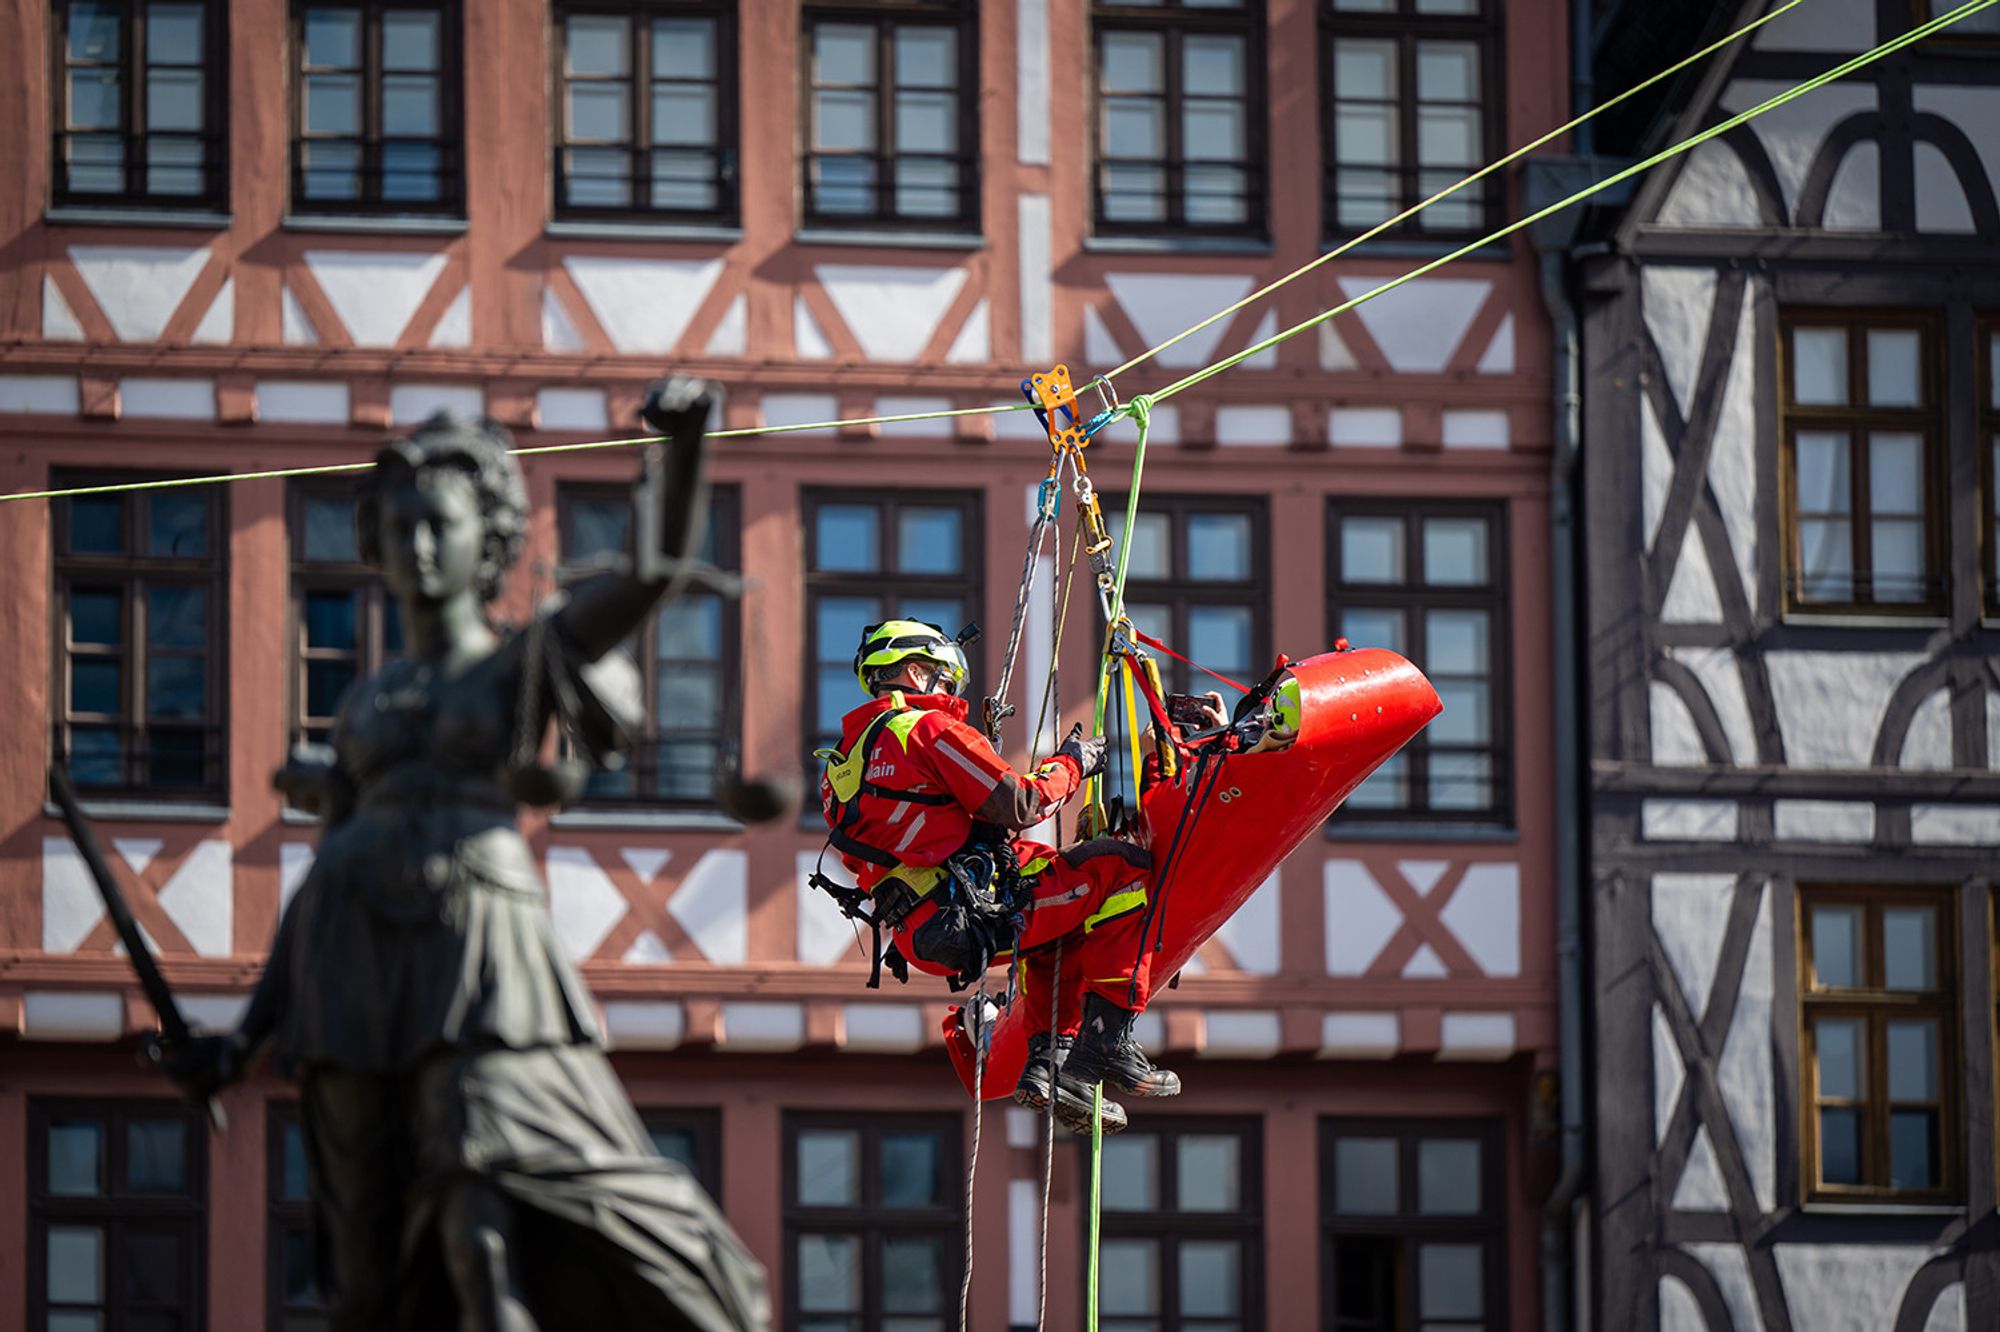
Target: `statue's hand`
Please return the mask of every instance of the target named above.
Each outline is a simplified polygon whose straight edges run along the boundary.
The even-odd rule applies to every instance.
[[[190,1103],[199,1106],[205,1105],[223,1089],[241,1080],[247,1072],[249,1052],[241,1034],[196,1035],[183,1044],[160,1044],[151,1052],[169,1079]]]
[[[640,412],[641,418],[649,428],[677,443],[691,443],[705,431],[715,403],[715,390],[708,381],[691,377],[674,376],[653,382],[648,388]]]
[[[309,813],[320,814],[335,770],[335,764],[324,746],[301,745],[293,750],[282,767],[275,771],[272,778],[273,787],[295,807]]]

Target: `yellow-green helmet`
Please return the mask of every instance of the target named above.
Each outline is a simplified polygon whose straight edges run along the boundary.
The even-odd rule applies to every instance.
[[[864,692],[870,691],[869,675],[912,658],[920,658],[938,665],[953,684],[953,693],[962,688],[968,676],[966,658],[958,642],[937,625],[915,620],[902,619],[882,622],[865,628],[854,658],[856,676]]]

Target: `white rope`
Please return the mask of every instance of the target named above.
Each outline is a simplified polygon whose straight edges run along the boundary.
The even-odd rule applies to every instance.
[[[985,981],[983,976],[969,1011],[976,1013],[974,1030],[975,1076],[973,1087],[975,1102],[972,1142],[967,1171],[965,1209],[965,1257],[961,1288],[960,1313],[960,1332],[969,1332],[969,1303],[974,1267],[974,1210],[976,1177],[983,1121],[983,1082],[990,1031],[986,1013]]]
[[[1038,1293],[1036,1332],[1044,1332],[1047,1306],[1047,1269],[1050,1202],[1056,1127],[1056,1102],[1060,1087],[1052,1083],[1046,1109],[1046,1142],[1040,1225]],[[1062,941],[1058,936],[1054,948],[1051,994],[1050,1034],[1052,1056],[1057,1046],[1059,1021]],[[1059,1082],[1060,1067],[1056,1071]]]

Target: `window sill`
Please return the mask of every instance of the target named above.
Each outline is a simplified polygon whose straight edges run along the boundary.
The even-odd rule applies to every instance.
[[[1257,255],[1269,255],[1274,251],[1271,242],[1265,238],[1162,234],[1091,236],[1084,238],[1084,250],[1089,253],[1126,254],[1162,254],[1185,253]]]
[[[184,803],[110,799],[83,799],[78,802],[82,812],[91,818],[103,820],[207,823],[225,823],[230,818],[231,810],[225,805],[191,802]],[[45,801],[44,814],[60,818],[62,811],[53,801]]]
[[[281,824],[292,826],[318,826],[323,822],[319,815],[287,805],[280,809]]]
[[[1928,613],[1905,614],[1852,612],[1806,612],[1785,613],[1781,621],[1784,625],[1812,628],[1900,628],[1925,631],[1950,628],[1950,617]]]
[[[1375,257],[1429,259],[1452,255],[1464,245],[1464,241],[1394,238],[1386,236],[1365,241],[1347,252],[1358,258]],[[1511,259],[1510,248],[1503,241],[1478,246],[1460,257],[1468,261],[1507,261]],[[1345,242],[1322,240],[1321,247],[1322,254],[1334,253]]]
[[[282,221],[282,228],[289,231],[397,234],[459,235],[468,231],[466,218],[425,215],[392,215],[287,214]]]
[[[1327,840],[1347,842],[1378,841],[1421,841],[1495,843],[1512,843],[1520,840],[1519,828],[1495,824],[1435,822],[1364,822],[1342,818],[1337,814],[1325,824]]]
[[[828,228],[823,227],[800,227],[793,236],[795,243],[849,246],[892,247],[944,250],[976,250],[985,248],[987,241],[982,234],[974,232],[912,231]]]
[[[550,238],[673,240],[720,243],[740,242],[744,234],[739,226],[662,222],[569,219],[548,221],[544,227],[544,234]]]
[[[223,230],[233,225],[233,216],[225,212],[123,206],[117,207],[66,206],[46,208],[42,217],[48,224],[104,226],[129,226]]]
[[[1817,1201],[1801,1204],[1798,1210],[1803,1214],[1847,1217],[1862,1216],[1958,1217],[1969,1214],[1965,1204],[1931,1203],[1926,1204],[1878,1202],[1858,1199],[1851,1202]]]
[[[549,817],[550,827],[578,829],[628,829],[707,832],[740,832],[744,825],[717,811],[699,810],[584,808],[558,811]]]

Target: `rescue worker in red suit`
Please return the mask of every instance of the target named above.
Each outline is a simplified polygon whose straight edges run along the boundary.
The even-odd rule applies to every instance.
[[[897,619],[867,628],[855,657],[857,677],[873,699],[845,716],[839,751],[831,751],[821,794],[832,841],[909,963],[931,974],[954,976],[984,964],[984,955],[967,964],[951,875],[941,868],[965,849],[1005,841],[1018,861],[1026,898],[1016,960],[1000,950],[990,960],[1018,961],[1029,1034],[1029,1057],[1013,1096],[1023,1105],[1042,1109],[1054,1097],[1058,1119],[1073,1130],[1089,1132],[1093,1085],[1099,1081],[1137,1097],[1171,1096],[1181,1090],[1177,1075],[1150,1063],[1132,1035],[1133,1021],[1149,1000],[1149,955],[1140,938],[1151,858],[1144,847],[1105,837],[1058,849],[1017,835],[1051,816],[1105,765],[1104,742],[1074,729],[1055,755],[1028,774],[1017,773],[967,720],[965,659],[958,643],[933,624]],[[1125,1126],[1124,1110],[1107,1098],[1103,1109],[1106,1132]],[[836,760],[845,760],[854,776],[836,794]]]

